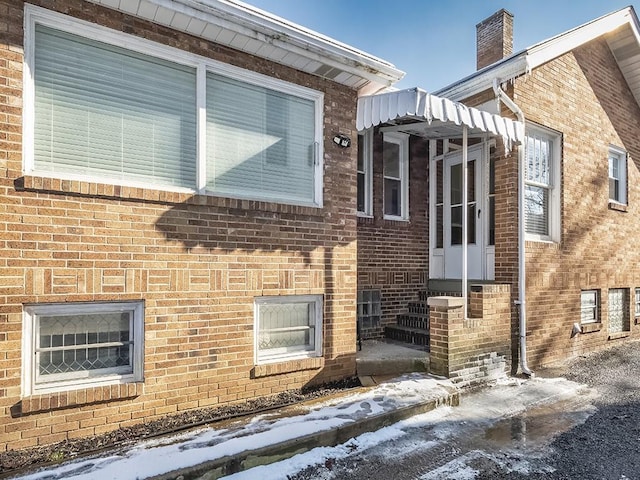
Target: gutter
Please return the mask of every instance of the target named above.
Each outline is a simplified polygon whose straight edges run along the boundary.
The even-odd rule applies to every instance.
[[[525,145],[521,143],[518,147],[518,276],[519,298],[516,303],[519,307],[519,332],[520,366],[521,372],[526,375],[531,377],[535,374],[529,369],[527,363],[526,334],[526,276],[525,253],[525,229],[524,214],[525,194],[524,173]],[[525,118],[524,114],[517,104],[502,90],[499,84],[498,78],[493,78],[493,89],[496,96],[515,114],[517,118],[524,126],[525,122]]]

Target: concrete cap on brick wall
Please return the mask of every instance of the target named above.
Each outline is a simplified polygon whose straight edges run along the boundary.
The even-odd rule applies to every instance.
[[[452,308],[456,308],[464,306],[464,300],[462,297],[444,296],[438,296],[436,297],[429,297],[427,300],[428,305],[431,307]]]

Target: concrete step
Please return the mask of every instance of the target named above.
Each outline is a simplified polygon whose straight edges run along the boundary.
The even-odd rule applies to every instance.
[[[356,363],[357,374],[359,377],[368,376],[374,376],[395,375],[414,372],[427,372],[429,369],[429,355],[425,348],[414,345],[402,344],[387,340],[365,340],[361,351],[357,352]]]

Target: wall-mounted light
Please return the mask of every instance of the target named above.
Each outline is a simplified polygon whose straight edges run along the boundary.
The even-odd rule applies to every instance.
[[[350,138],[348,136],[341,134],[335,134],[333,138],[333,142],[337,145],[343,148],[346,148],[350,146],[351,142]]]

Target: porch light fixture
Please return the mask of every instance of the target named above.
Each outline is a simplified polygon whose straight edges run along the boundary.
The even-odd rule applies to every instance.
[[[351,142],[350,138],[348,136],[341,134],[335,134],[333,138],[333,142],[337,145],[343,148],[346,148],[350,146]]]

